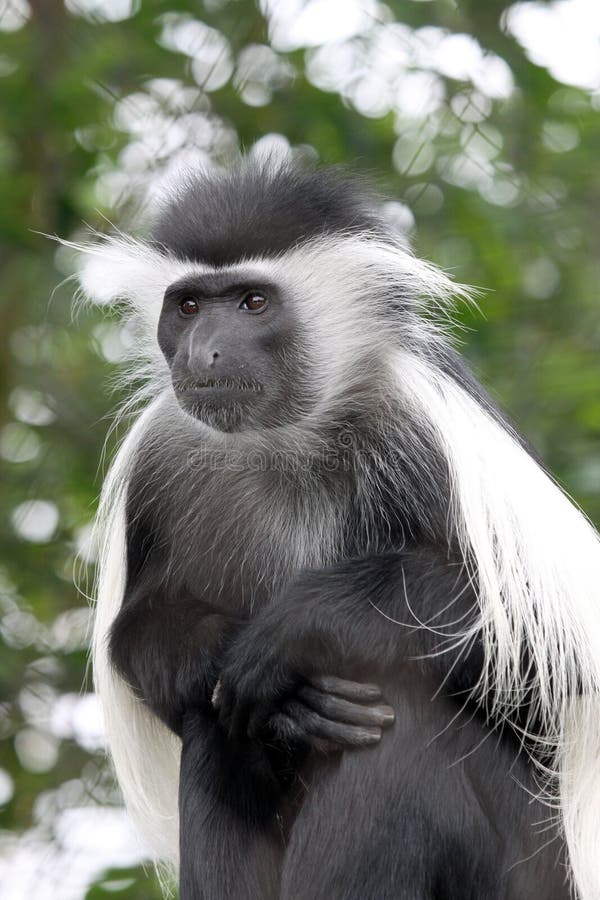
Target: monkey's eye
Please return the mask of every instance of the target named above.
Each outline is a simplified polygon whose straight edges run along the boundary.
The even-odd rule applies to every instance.
[[[199,311],[199,306],[196,300],[190,297],[185,297],[180,301],[179,306],[179,311],[183,316],[188,317],[196,315]]]
[[[246,294],[241,303],[239,308],[242,310],[254,313],[262,312],[268,305],[268,301],[265,296],[258,292],[253,291]]]

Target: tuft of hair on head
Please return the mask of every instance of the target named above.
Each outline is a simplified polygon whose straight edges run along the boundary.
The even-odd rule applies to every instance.
[[[391,229],[379,209],[379,200],[366,178],[348,174],[341,166],[320,168],[290,159],[254,158],[248,157],[233,169],[187,173],[158,206],[156,220],[151,231],[151,239],[178,257],[216,266],[226,265],[253,258],[274,257],[296,246],[326,235],[346,233],[372,233],[387,241]]]

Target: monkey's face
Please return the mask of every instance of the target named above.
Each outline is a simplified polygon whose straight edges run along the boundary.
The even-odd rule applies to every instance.
[[[300,348],[295,320],[290,306],[275,285],[239,270],[222,270],[185,277],[169,286],[165,293],[158,329],[158,342],[170,368],[173,389],[183,411],[217,429],[228,432],[273,427],[294,421],[310,404],[310,395],[300,364]]]

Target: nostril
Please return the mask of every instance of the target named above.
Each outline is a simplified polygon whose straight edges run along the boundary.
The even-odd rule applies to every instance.
[[[212,354],[211,359],[209,365],[209,367],[214,367],[215,364],[220,355],[218,351],[214,351]]]

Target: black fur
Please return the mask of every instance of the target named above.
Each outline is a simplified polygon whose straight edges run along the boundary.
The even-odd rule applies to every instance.
[[[479,637],[455,647],[454,634],[477,621],[477,598],[448,522],[448,472],[420,424],[398,409],[399,433],[382,425],[374,395],[354,390],[346,405],[294,450],[295,464],[282,466],[283,435],[262,432],[260,442],[238,435],[213,435],[166,397],[138,450],[129,483],[127,510],[127,582],[123,605],[110,633],[111,662],[161,720],[183,738],[180,790],[182,900],[567,900],[563,858],[556,832],[535,827],[548,818],[546,809],[529,795],[536,790],[532,769],[513,728],[489,722],[476,690],[484,663]],[[345,190],[339,175],[281,172],[269,180],[247,167],[234,175],[193,184],[166,210],[153,238],[182,256],[222,264],[256,253],[276,253],[318,232],[380,227],[363,194]],[[434,360],[502,421],[502,416],[452,352]],[[378,487],[372,494],[364,489],[370,478]],[[332,539],[322,552],[320,534]]]
[[[244,510],[243,520],[227,533],[217,526],[225,509],[241,509],[248,493],[294,508],[294,478],[276,471],[216,472],[195,468],[192,484],[186,456],[193,430],[183,422],[167,444],[143,449],[129,490],[129,579],[123,608],[112,629],[112,661],[163,721],[183,736],[181,783],[181,897],[188,900],[295,898],[299,900],[363,900],[385,898],[528,900],[533,897],[566,900],[559,846],[533,827],[547,812],[526,793],[536,786],[513,733],[492,731],[469,694],[481,672],[482,660],[478,641],[461,651],[423,658],[451,643],[456,625],[474,618],[476,602],[461,561],[444,541],[401,544],[400,532],[416,533],[407,511],[401,523],[396,510],[407,507],[390,497],[378,510],[382,521],[398,522],[395,528],[381,528],[378,554],[364,554],[369,544],[360,513],[353,507],[353,472],[313,472],[313,491],[324,478],[326,490],[343,497],[347,517],[337,566],[300,572],[263,573],[262,549],[272,537],[255,509]],[[373,749],[327,752],[320,741],[298,738],[287,712],[303,685],[317,674],[377,683],[396,712],[396,722]],[[219,715],[210,702],[219,676],[222,684]]]
[[[255,256],[273,256],[312,237],[346,231],[372,232],[385,239],[389,234],[374,209],[373,195],[364,182],[335,169],[311,170],[286,165],[274,166],[247,162],[231,172],[190,177],[174,197],[165,204],[152,233],[155,242],[183,258],[219,265],[237,262]]]

